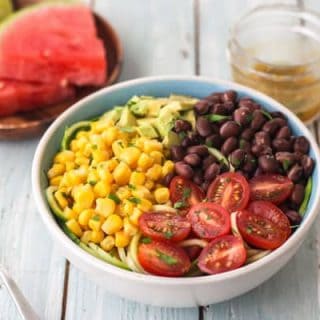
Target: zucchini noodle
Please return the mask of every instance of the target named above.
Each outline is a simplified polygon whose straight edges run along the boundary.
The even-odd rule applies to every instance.
[[[153,205],[152,208],[154,211],[164,211],[168,212],[177,213],[177,210],[174,208],[167,205]]]
[[[207,246],[208,244],[208,242],[206,240],[194,238],[195,239],[188,239],[183,241],[179,243],[179,246],[183,247],[194,246],[198,246],[203,248]]]
[[[137,271],[138,272],[142,273],[146,273],[146,272],[143,268],[139,262],[137,255],[138,248],[139,242],[141,235],[142,234],[138,233],[132,239],[129,246],[128,252],[128,256],[132,261],[134,266]]]
[[[128,264],[127,262],[127,258],[125,249],[123,248],[117,248],[117,249],[120,259],[123,263]]]

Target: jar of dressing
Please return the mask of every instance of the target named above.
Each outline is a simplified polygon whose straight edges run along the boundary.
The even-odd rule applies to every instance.
[[[256,7],[241,18],[232,29],[227,51],[233,79],[237,82],[263,92],[277,100],[295,113],[305,122],[309,122],[315,119],[320,113],[320,15],[296,6],[277,4]]]

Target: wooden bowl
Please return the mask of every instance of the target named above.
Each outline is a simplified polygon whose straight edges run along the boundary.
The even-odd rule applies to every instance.
[[[24,113],[18,113],[14,115],[5,117],[0,117],[0,139],[4,140],[13,139],[23,139],[32,137],[41,134],[54,119],[70,106],[85,96],[99,89],[96,87],[83,87],[77,89],[76,96],[74,99],[67,100],[64,102],[41,109],[31,111]],[[123,48],[118,36],[112,26],[102,17],[94,13],[94,17],[98,35],[103,42],[106,52],[108,63],[108,69],[107,80],[103,87],[113,84],[119,77],[123,60]]]

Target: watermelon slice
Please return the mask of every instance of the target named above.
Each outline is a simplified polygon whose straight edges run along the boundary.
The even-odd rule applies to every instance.
[[[19,111],[29,111],[29,110],[42,108],[52,104],[58,103],[65,100],[65,99],[74,97],[74,88],[67,86],[63,87],[63,86],[56,84],[37,83],[9,80],[0,80],[0,116],[6,116],[11,115]]]
[[[101,85],[105,82],[107,70],[105,51],[101,40],[97,38],[93,17],[89,8],[81,4],[62,3],[56,0],[55,2],[32,6],[13,15],[0,26],[0,78],[38,82],[83,85]]]

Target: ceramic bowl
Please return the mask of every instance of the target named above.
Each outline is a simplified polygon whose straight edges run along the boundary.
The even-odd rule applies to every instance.
[[[50,127],[43,136],[37,148],[33,163],[32,176],[33,192],[37,207],[45,226],[63,255],[74,265],[85,273],[100,286],[122,297],[143,303],[171,307],[188,307],[211,304],[226,300],[242,294],[256,287],[268,279],[287,263],[297,250],[307,235],[320,207],[319,186],[319,169],[320,157],[317,144],[310,132],[296,116],[283,106],[272,99],[256,91],[231,82],[195,77],[168,76],[145,78],[124,82],[101,90],[85,98],[74,105],[60,116]],[[232,271],[220,274],[189,278],[171,278],[140,274],[120,269],[98,259],[84,251],[68,238],[56,223],[45,198],[45,190],[48,184],[45,173],[50,166],[53,156],[58,150],[65,128],[75,122],[96,117],[116,105],[121,105],[134,95],[168,96],[172,93],[189,95],[201,98],[213,92],[223,91],[230,89],[235,90],[242,96],[252,97],[270,111],[280,111],[286,114],[294,134],[304,136],[310,141],[311,156],[316,160],[316,165],[313,175],[313,190],[303,222],[294,234],[280,247],[264,258],[253,263]]]

